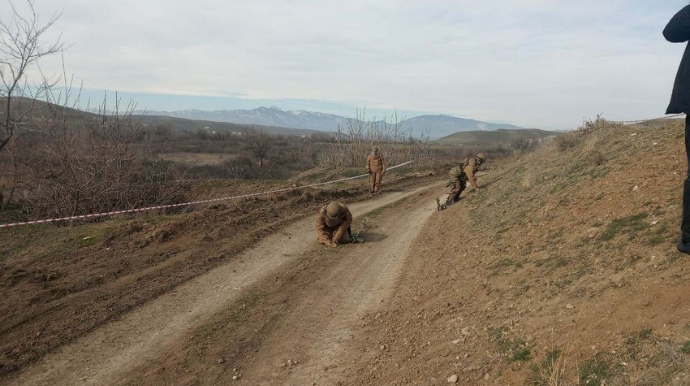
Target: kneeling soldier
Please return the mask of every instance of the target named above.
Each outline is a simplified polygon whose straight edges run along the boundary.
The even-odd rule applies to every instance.
[[[347,206],[338,202],[335,201],[323,206],[319,211],[316,217],[316,230],[319,242],[328,246],[335,247],[340,244],[358,242],[362,242],[361,238],[352,236],[351,231],[351,224],[353,220],[353,216]]]

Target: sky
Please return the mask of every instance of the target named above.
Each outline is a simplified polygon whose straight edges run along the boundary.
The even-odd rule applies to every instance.
[[[397,110],[400,115],[440,114],[547,129],[569,129],[601,113],[607,119],[631,120],[663,116],[685,45],[666,43],[661,33],[669,18],[689,2],[672,0],[452,0],[284,0],[34,0],[40,19],[46,22],[53,14],[61,15],[45,36],[46,42],[59,38],[68,46],[63,55],[45,58],[39,63],[44,74],[66,73],[83,87],[82,99],[98,101],[115,96],[135,102],[138,109],[169,111],[187,109],[213,110],[277,106],[286,110],[300,109],[353,116],[357,108],[366,108],[369,114],[381,116]],[[6,20],[8,0],[0,0],[0,19]],[[25,0],[13,0],[21,12]]]

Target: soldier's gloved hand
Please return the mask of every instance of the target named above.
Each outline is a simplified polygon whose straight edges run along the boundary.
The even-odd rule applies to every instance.
[[[338,246],[338,240],[334,237],[331,241],[333,245],[331,246],[335,247]]]

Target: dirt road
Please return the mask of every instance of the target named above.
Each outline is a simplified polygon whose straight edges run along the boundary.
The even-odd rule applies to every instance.
[[[54,353],[10,380],[8,384],[37,385],[97,385],[130,383],[139,384],[214,384],[242,374],[240,381],[247,384],[332,384],[339,379],[339,369],[347,365],[347,358],[357,354],[346,352],[346,344],[352,327],[364,313],[370,311],[388,297],[401,267],[408,256],[409,248],[420,228],[435,211],[433,196],[442,193],[441,186],[387,194],[378,199],[350,206],[356,217],[372,211],[373,225],[367,236],[368,243],[330,249],[317,245],[313,232],[313,218],[309,217],[284,231],[268,237],[231,264],[221,266],[187,283]],[[263,291],[265,303],[256,305],[250,312],[271,313],[262,307],[278,298],[285,297],[291,308],[286,312],[271,316],[271,328],[254,329],[255,334],[260,334],[260,344],[253,345],[251,355],[237,350],[237,357],[221,358],[215,366],[188,366],[200,361],[189,356],[218,358],[216,353],[191,350],[198,329],[222,319],[232,310],[245,307],[240,301],[257,288]],[[240,318],[232,322],[232,334],[242,334],[239,340],[250,339],[252,325],[240,326],[244,319]],[[231,341],[237,337],[224,335],[221,328],[204,338],[213,341]],[[282,286],[268,285],[286,275],[290,271],[291,280]],[[376,210],[387,206],[394,206],[389,210]]]

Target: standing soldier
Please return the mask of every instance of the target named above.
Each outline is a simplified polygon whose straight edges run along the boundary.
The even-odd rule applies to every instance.
[[[462,192],[466,189],[468,180],[472,186],[478,191],[480,190],[476,180],[476,174],[479,168],[485,161],[486,157],[484,153],[479,153],[472,159],[466,159],[459,165],[452,168],[449,173],[449,176],[454,185],[453,189],[446,202],[446,206],[452,204],[458,201]]]
[[[339,202],[333,201],[320,209],[316,217],[316,230],[319,242],[331,247],[335,247],[343,243],[363,242],[362,239],[356,236],[352,236],[351,231],[351,224],[353,220],[353,216],[347,206]]]
[[[677,250],[683,253],[690,254],[690,43],[686,47],[677,72],[670,101],[666,111],[667,114],[685,113],[685,144],[686,156],[688,164],[688,171],[683,184],[682,207],[681,237],[677,244]],[[669,42],[678,43],[684,43],[690,41],[690,5],[687,5],[672,17],[663,31],[663,35]]]
[[[380,154],[380,150],[378,146],[373,146],[371,154],[367,156],[367,161],[366,168],[370,176],[370,193],[378,193],[383,175],[385,174],[387,167],[387,163],[384,157]]]

